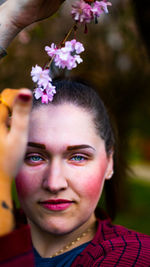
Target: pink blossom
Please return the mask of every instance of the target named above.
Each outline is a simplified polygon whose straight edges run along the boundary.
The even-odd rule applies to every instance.
[[[103,13],[106,12],[104,13],[108,13],[108,9],[107,6],[111,6],[112,4],[110,2],[104,1],[98,1],[94,2],[92,10],[93,14],[94,15],[98,17]]]
[[[84,47],[83,47],[82,43],[78,42],[74,39],[73,40],[65,42],[65,46],[60,48],[56,48],[56,46],[54,43],[50,46],[52,47],[45,47],[45,49],[50,57],[54,57],[54,61],[56,66],[63,69],[66,68],[69,70],[70,70],[76,67],[77,65],[78,64],[82,62],[82,60],[79,55],[77,58],[76,54],[79,54],[84,51]],[[40,82],[40,84],[38,83],[40,86],[41,84]],[[44,88],[46,88],[45,85]]]
[[[55,86],[53,86],[50,82],[46,89],[41,88],[39,87],[35,89],[34,94],[35,98],[37,99],[41,98],[42,99],[42,103],[46,103],[47,104],[50,100],[50,103],[53,99],[54,95],[56,92]]]
[[[73,52],[74,50],[74,45],[76,41],[75,39],[74,39],[70,41],[66,41],[65,44],[65,49],[69,50],[67,51],[69,52]]]
[[[55,65],[59,67],[60,68],[64,69],[65,67],[69,70],[71,70],[71,69],[76,67],[77,65],[75,64],[75,60],[74,56],[71,56],[71,54],[66,52],[62,50],[60,50],[59,54],[57,54],[54,60],[55,61]]]
[[[72,40],[65,43],[65,47],[68,48],[70,48],[70,51],[73,52],[75,51],[78,55],[79,54],[84,51],[84,48],[82,43],[76,41],[76,39],[72,39]]]
[[[38,88],[35,89],[34,93],[35,99],[40,99],[38,98],[42,97],[44,89],[38,87]]]
[[[92,9],[93,15],[98,17],[103,13],[105,12],[102,10],[101,5],[99,1],[96,1],[96,3],[95,1]]]
[[[67,51],[70,52],[74,52],[74,51],[78,54],[79,54],[84,51],[84,48],[82,43],[76,41],[76,39],[72,39],[71,41],[67,41],[65,44],[65,47],[64,48],[60,48],[63,50],[67,52]]]
[[[56,91],[55,86],[50,85],[52,86],[48,88],[46,88],[46,93],[48,98],[48,102],[49,100],[51,102],[53,99],[55,93],[56,95]]]
[[[74,4],[72,5],[72,9],[71,13],[73,18],[74,18],[74,20],[79,22],[82,23],[89,23],[93,18],[91,10],[91,5],[87,4],[84,0],[79,0],[81,1],[78,1]]]
[[[43,93],[42,97],[40,98],[42,98],[41,102],[45,104],[48,104],[48,97],[46,93]]]
[[[101,4],[105,13],[109,13],[108,10],[107,6],[112,6],[111,2],[103,1],[101,1]]]
[[[76,2],[74,3],[76,4],[72,5],[72,9],[71,14],[75,21],[82,23],[87,23],[91,22],[94,18],[95,16],[98,17],[103,13],[108,13],[108,9],[107,6],[111,6],[112,4],[106,0],[102,1],[96,1],[93,3],[91,3],[91,5],[87,3],[83,0],[81,0]]]
[[[34,91],[34,95],[36,99],[42,98],[42,103],[48,103],[48,101],[52,101],[53,99],[54,94],[56,93],[55,86],[54,87],[51,83],[52,80],[49,75],[49,69],[47,69],[43,70],[40,66],[36,65],[35,67],[32,67],[31,76],[32,76],[32,80],[37,83],[37,87]]]
[[[82,58],[78,55],[75,55],[74,57],[75,61],[79,64],[83,62]]]
[[[56,66],[63,69],[66,68],[69,70],[70,70],[76,67],[78,62],[78,64],[82,62],[82,60],[79,55],[77,56],[76,54],[79,54],[84,51],[84,49],[83,45],[79,42],[78,42],[74,39],[70,41],[68,41],[66,42],[64,47],[57,49],[57,51],[55,51],[54,61]]]
[[[84,51],[84,47],[83,47],[82,43],[78,42],[76,42],[74,47],[77,54],[79,54]]]
[[[51,47],[47,46],[46,45],[45,50],[50,57],[52,57],[56,54],[57,50],[57,48],[55,44],[53,43],[52,42]]]
[[[45,89],[46,87],[47,86],[50,81],[51,83],[51,79],[49,75],[49,70],[47,69],[43,70],[40,66],[36,65],[35,67],[32,67],[31,76],[32,76],[32,80],[37,83],[41,88],[42,85]]]
[[[44,90],[43,94],[41,98],[42,98],[42,103],[48,104],[48,102],[51,102],[53,100],[54,94],[57,92],[53,90],[55,89],[50,88],[52,89],[49,88],[49,89]]]

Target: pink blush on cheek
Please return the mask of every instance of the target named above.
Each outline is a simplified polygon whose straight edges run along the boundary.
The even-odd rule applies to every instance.
[[[104,177],[107,165],[105,159],[104,162],[100,162],[99,166],[92,175],[87,177],[87,179],[85,178],[84,188],[85,194],[89,195],[90,198],[94,200],[94,199],[98,198],[99,199],[101,193],[103,188],[104,181]]]
[[[106,156],[105,152],[103,156],[102,154],[100,160],[99,164],[96,165],[92,175],[88,176],[86,180],[86,176],[85,179],[84,188],[85,194],[89,195],[89,198],[91,198],[91,200],[98,200],[101,195],[101,193],[103,189],[104,182],[104,178],[108,163],[106,157]]]
[[[102,189],[103,183],[103,179],[99,176],[92,175],[90,178],[91,179],[88,179],[87,183],[84,184],[84,193],[87,197],[88,196],[89,199],[94,200],[98,200]]]

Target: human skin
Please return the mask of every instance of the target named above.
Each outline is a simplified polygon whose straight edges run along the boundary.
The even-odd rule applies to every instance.
[[[7,88],[1,92],[1,97],[3,102],[2,104],[0,100],[0,171],[5,172],[8,176],[13,178],[16,175],[24,157],[26,147],[27,143],[28,132],[29,118],[30,113],[32,104],[32,95],[31,91],[25,88],[19,89],[11,89]],[[11,126],[8,130],[9,119],[9,109],[11,111]],[[25,96],[25,100],[24,100],[19,96]],[[6,102],[7,106],[4,104]]]
[[[107,156],[105,148],[105,143],[97,133],[91,114],[81,108],[74,105],[66,103],[55,106],[53,105],[44,105],[32,111],[30,125],[28,142],[35,143],[27,148],[25,159],[22,167],[16,178],[16,185],[21,205],[28,219],[31,229],[33,244],[42,256],[48,256],[62,247],[58,242],[61,244],[62,240],[74,240],[74,237],[83,232],[96,221],[94,211],[100,197],[103,188],[104,182],[107,178],[112,170],[113,166],[113,162],[112,155]],[[72,203],[64,210],[50,210],[42,204],[44,201],[53,199],[66,199]],[[36,147],[34,144],[44,144],[45,148]],[[80,145],[86,145],[85,149]],[[77,149],[73,146],[79,146]],[[69,149],[70,145],[73,149]]]
[[[47,18],[55,13],[58,9],[64,0],[6,0],[0,7],[0,44],[3,48],[7,48],[8,46],[18,33],[26,27],[31,24],[40,20]]]
[[[0,109],[0,200],[6,203],[9,208],[10,209],[5,209],[0,205],[0,236],[6,234],[7,234],[13,230],[15,223],[13,213],[8,210],[13,209],[13,205],[11,196],[11,192],[12,178],[15,177],[24,157],[24,155],[27,143],[28,132],[29,116],[31,108],[32,101],[32,95],[30,91],[26,89],[16,90],[8,89],[8,88],[1,92]],[[12,114],[11,129],[8,129],[8,114],[11,109]],[[26,101],[19,97],[21,96],[25,96]]]

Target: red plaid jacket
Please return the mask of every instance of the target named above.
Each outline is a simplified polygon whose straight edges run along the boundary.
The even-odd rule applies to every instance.
[[[115,267],[124,267],[128,266],[137,267],[150,267],[150,237],[146,235],[135,232],[127,229],[121,226],[116,225],[112,225],[109,219],[101,220],[98,219],[98,226],[96,235],[86,248],[77,257],[73,263],[71,267],[99,267],[97,266],[106,267],[112,266]],[[29,226],[27,225],[22,225],[20,228],[7,235],[0,238],[0,267],[34,267],[34,258],[32,249],[32,245]]]

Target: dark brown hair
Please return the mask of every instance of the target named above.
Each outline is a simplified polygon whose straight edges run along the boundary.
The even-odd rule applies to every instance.
[[[94,89],[82,83],[80,83],[76,81],[70,80],[59,80],[53,82],[53,85],[56,86],[56,94],[55,94],[52,102],[50,102],[50,105],[56,105],[67,102],[67,103],[71,103],[79,107],[81,107],[90,112],[93,116],[95,127],[97,131],[100,136],[105,142],[105,146],[107,154],[108,156],[114,146],[114,136],[111,124],[105,107],[100,97],[99,96]],[[33,104],[33,108],[38,107],[36,106],[43,105],[40,100],[35,100],[34,98]]]

